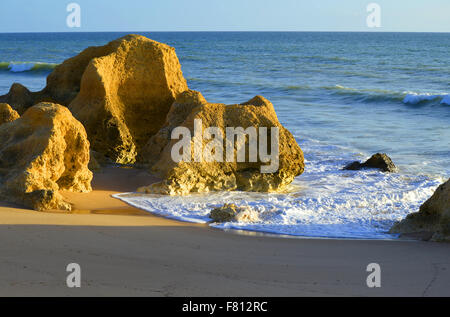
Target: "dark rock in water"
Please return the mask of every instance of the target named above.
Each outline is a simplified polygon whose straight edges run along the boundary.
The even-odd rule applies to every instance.
[[[397,169],[390,157],[385,154],[378,153],[374,155],[362,165],[366,167],[378,168],[379,169],[386,172],[395,172]]]
[[[359,161],[355,161],[349,164],[344,167],[344,170],[359,170],[365,168],[375,168],[379,169],[384,172],[393,172],[397,171],[397,168],[393,162],[390,157],[383,153],[376,153],[364,163],[360,163]]]
[[[213,209],[210,214],[210,218],[215,222],[225,222],[232,221],[238,212],[237,210],[238,208],[236,205],[232,204],[225,204],[224,206],[217,208]]]
[[[344,170],[360,170],[362,167],[362,163],[361,163],[358,161],[353,161],[355,162],[350,163],[344,167]]]
[[[431,197],[420,207],[419,212],[409,214],[406,218],[401,221],[396,223],[390,230],[390,233],[400,233],[405,235],[425,232],[430,233],[432,241],[450,241],[450,178],[447,182],[439,186]]]

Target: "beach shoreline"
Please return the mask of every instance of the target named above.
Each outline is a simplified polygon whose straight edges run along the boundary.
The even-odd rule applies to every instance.
[[[381,296],[415,296],[450,295],[450,244],[407,240],[365,240],[298,238],[291,239],[262,234],[238,234],[212,228],[205,224],[197,224],[177,221],[154,215],[127,205],[110,195],[122,190],[131,192],[135,186],[150,179],[144,170],[107,167],[94,175],[93,192],[84,194],[62,192],[74,207],[72,212],[40,212],[18,208],[10,204],[0,204],[0,238],[4,243],[0,268],[0,296],[102,296],[106,295],[141,296]],[[82,287],[78,289],[68,288],[65,283],[66,267],[68,263],[79,263],[82,269]],[[382,288],[369,288],[366,284],[366,266],[372,262],[379,263],[382,269]]]

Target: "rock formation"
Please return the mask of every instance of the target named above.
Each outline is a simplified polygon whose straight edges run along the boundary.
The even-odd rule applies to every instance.
[[[430,232],[432,237],[431,239],[437,241],[450,241],[450,180],[439,186],[435,192],[420,208],[418,212],[410,214],[403,220],[395,224],[390,231],[392,233],[411,233]]]
[[[14,84],[8,94],[0,97],[0,102],[7,102],[21,114],[29,107],[41,101],[50,101],[69,107],[73,114],[86,128],[92,149],[119,163],[133,163],[140,148],[160,129],[171,106],[177,95],[188,89],[174,48],[138,35],[127,35],[104,46],[87,48],[78,55],[69,59],[57,66],[47,79],[47,85],[42,91],[33,93],[20,84]]]
[[[93,150],[103,154],[118,163],[133,163],[137,153],[150,137],[159,131],[173,102],[180,92],[187,90],[187,84],[183,77],[178,59],[173,48],[141,36],[131,35],[112,42],[108,45],[114,48],[112,52],[107,55],[92,59],[86,68],[81,79],[80,91],[74,100],[69,104],[69,108],[77,119],[81,121],[85,127]]]
[[[23,112],[34,104],[35,99],[42,99],[36,95],[38,93],[33,93],[29,91],[26,87],[18,83],[14,83],[11,87],[7,95],[0,96],[0,102],[9,104],[10,106],[20,114],[23,114]]]
[[[258,213],[249,207],[240,207],[233,204],[225,204],[218,208],[213,209],[210,213],[210,217],[213,222],[227,222],[231,221],[244,222],[256,222],[260,220]]]
[[[56,67],[47,79],[47,86],[40,92],[31,92],[21,84],[13,84],[8,94],[0,97],[0,102],[9,103],[0,105],[0,142],[0,197],[38,209],[71,209],[62,199],[57,190],[89,191],[92,174],[87,168],[98,169],[106,162],[127,164],[136,162],[150,166],[163,177],[164,181],[141,189],[141,191],[177,195],[214,190],[277,191],[282,190],[304,171],[303,154],[291,133],[280,124],[272,104],[260,95],[245,103],[232,105],[208,103],[199,92],[188,90],[178,59],[173,48],[138,35],[128,35],[100,47],[90,47]],[[178,126],[193,134],[207,132],[206,138],[188,140],[188,149],[182,153],[188,161],[172,161],[172,150],[179,140],[172,140],[171,134]],[[209,139],[220,134],[224,142],[220,147]],[[228,129],[234,130],[237,136],[227,140]],[[202,159],[198,160],[197,146],[200,146]]]
[[[168,115],[165,124],[157,134],[153,136],[142,151],[148,159],[153,171],[163,177],[164,181],[140,189],[138,191],[174,195],[183,195],[192,192],[205,192],[213,190],[236,190],[269,192],[282,190],[293,181],[294,177],[301,174],[304,169],[303,153],[290,132],[279,123],[273,105],[265,98],[258,96],[243,104],[229,105],[208,103],[199,92],[191,91],[186,91],[177,98]],[[180,126],[187,128],[191,135],[195,135],[195,122],[201,122],[200,133],[211,127],[218,127],[224,139],[228,128],[234,128],[241,127],[245,130],[254,127],[256,132],[256,138],[261,142],[263,136],[267,137],[267,149],[271,149],[272,127],[278,128],[279,133],[277,162],[279,168],[268,173],[262,173],[262,169],[270,163],[261,161],[261,147],[258,142],[255,156],[251,157],[248,145],[251,135],[244,136],[244,140],[236,141],[230,151],[232,160],[227,160],[227,154],[225,150],[216,152],[217,148],[211,149],[211,140],[205,137],[199,141],[204,152],[210,152],[223,160],[196,161],[195,150],[195,138],[190,141],[191,153],[186,153],[191,162],[185,161],[175,162],[172,158],[172,147],[180,141],[172,140],[171,135],[175,127]],[[245,160],[237,161],[237,153],[238,147],[245,149]],[[263,134],[259,128],[267,128],[268,136]],[[218,148],[224,149],[226,142]],[[152,162],[152,158],[157,158],[156,162]],[[141,161],[146,161],[141,157]]]
[[[397,168],[394,164],[390,157],[383,153],[377,153],[372,156],[364,163],[360,163],[359,161],[355,161],[349,164],[344,167],[345,170],[359,170],[365,168],[375,168],[380,170],[384,172],[396,172]]]
[[[40,103],[28,109],[22,116],[11,123],[0,125],[0,197],[5,200],[23,205],[38,210],[57,209],[70,210],[71,206],[63,200],[58,190],[62,189],[79,192],[86,192],[91,190],[91,184],[92,174],[87,167],[89,160],[89,144],[85,130],[81,123],[76,120],[67,108],[60,105],[48,103]]]
[[[7,104],[5,103],[0,103],[0,125],[4,123],[12,122],[20,117],[18,113]]]

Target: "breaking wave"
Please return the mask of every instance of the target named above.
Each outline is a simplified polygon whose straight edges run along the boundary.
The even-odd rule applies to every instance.
[[[447,93],[421,93],[405,91],[401,92],[378,89],[357,89],[338,85],[333,86],[326,86],[321,88],[328,91],[332,94],[350,98],[360,102],[401,102],[405,104],[414,105],[428,103],[437,103],[445,105],[450,105],[450,95]]]
[[[7,71],[15,73],[26,72],[51,72],[58,64],[51,63],[35,62],[0,62],[0,71]]]
[[[408,104],[413,104],[413,105],[422,103],[435,101],[440,102],[440,104],[450,105],[450,95],[446,94],[435,94],[425,93],[421,94],[412,92],[414,93],[409,93],[404,97],[403,102],[403,103]]]

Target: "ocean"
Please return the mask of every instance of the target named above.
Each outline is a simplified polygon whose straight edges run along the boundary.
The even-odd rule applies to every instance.
[[[176,197],[149,195],[122,194],[117,197],[144,210],[175,219],[196,222],[207,222],[210,209],[229,202],[251,206],[260,212],[261,222],[251,224],[231,222],[212,226],[221,228],[310,237],[380,239],[397,238],[387,232],[394,222],[415,211],[450,174],[450,33],[346,33],[293,32],[138,32],[143,35],[175,47],[190,88],[201,92],[209,102],[241,103],[261,94],[273,103],[281,123],[291,131],[305,154],[306,172],[297,178],[286,193],[223,192]],[[0,94],[6,94],[13,82],[19,82],[33,91],[43,89],[47,76],[55,66],[89,46],[104,44],[126,33],[22,33],[18,34],[0,34]],[[342,167],[352,160],[364,160],[376,152],[386,152],[399,168],[399,173],[387,174],[375,170],[343,171]]]

